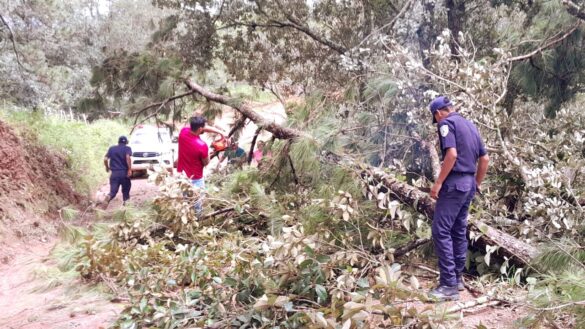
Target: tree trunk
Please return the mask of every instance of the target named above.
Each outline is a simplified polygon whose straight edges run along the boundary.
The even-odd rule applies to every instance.
[[[369,183],[367,184],[374,187],[378,190],[368,191],[377,197],[376,193],[388,193],[391,199],[397,199],[402,203],[410,206],[425,216],[432,221],[436,202],[426,193],[422,192],[416,188],[405,183],[397,180],[378,170],[371,169],[362,173],[362,177]],[[469,230],[477,231],[481,234],[479,238],[475,243],[482,247],[486,245],[499,246],[498,255],[508,257],[514,263],[520,266],[525,266],[536,256],[537,252],[536,248],[504,232],[480,222],[470,221],[468,225]]]
[[[449,46],[450,44],[451,54],[455,59],[459,53],[458,47],[460,44],[459,33],[463,30],[463,26],[465,11],[465,0],[445,0],[445,6],[447,9],[448,27],[452,34],[452,36]]]
[[[435,1],[425,0],[422,2],[423,10],[422,21],[419,26],[416,32],[419,45],[419,53],[422,59],[423,66],[428,69],[430,66],[430,62],[429,53],[433,45],[433,41],[436,40],[437,34],[437,30],[435,24],[434,12],[435,10]]]

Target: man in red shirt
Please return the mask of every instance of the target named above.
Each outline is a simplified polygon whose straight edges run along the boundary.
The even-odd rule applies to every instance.
[[[178,156],[177,171],[180,173],[185,173],[188,178],[192,180],[193,186],[199,188],[201,195],[194,205],[198,216],[202,213],[203,192],[205,187],[205,183],[203,173],[204,167],[210,162],[208,146],[201,138],[200,135],[206,132],[216,133],[226,137],[222,131],[212,127],[206,126],[206,119],[201,116],[194,116],[190,118],[190,127],[184,127],[180,132],[178,139]]]

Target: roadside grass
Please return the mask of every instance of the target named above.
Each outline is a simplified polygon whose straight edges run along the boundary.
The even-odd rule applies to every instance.
[[[75,187],[77,191],[88,195],[98,188],[100,184],[106,181],[108,176],[103,167],[103,158],[109,146],[114,145],[117,141],[118,136],[128,134],[128,127],[120,122],[109,120],[100,120],[90,123],[79,121],[65,121],[56,117],[46,116],[41,113],[19,110],[10,110],[0,109],[0,118],[6,121],[17,129],[27,129],[36,133],[41,143],[47,147],[63,154],[67,157],[72,172],[77,179]]]

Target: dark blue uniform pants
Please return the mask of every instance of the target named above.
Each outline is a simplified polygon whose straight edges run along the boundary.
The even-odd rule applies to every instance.
[[[435,209],[432,226],[432,235],[438,260],[440,272],[440,285],[455,286],[465,266],[467,247],[467,220],[468,210],[475,193],[476,185],[474,175],[465,175],[451,174],[446,180],[441,188]]]
[[[111,199],[114,199],[117,194],[121,185],[122,189],[123,201],[126,201],[130,199],[131,180],[127,175],[126,170],[123,174],[119,173],[112,172],[112,174],[110,177],[110,192],[109,194]]]

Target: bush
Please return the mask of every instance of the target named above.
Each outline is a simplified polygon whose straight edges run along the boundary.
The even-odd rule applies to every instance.
[[[41,113],[22,111],[4,111],[0,112],[2,117],[18,129],[28,129],[35,132],[42,143],[49,148],[66,155],[70,164],[70,168],[78,179],[75,187],[78,192],[89,194],[101,184],[106,181],[108,175],[105,171],[103,165],[103,158],[109,146],[115,144],[118,136],[125,134],[129,131],[124,124],[110,120],[100,120],[88,124],[81,121],[65,121],[55,117],[45,116]]]

